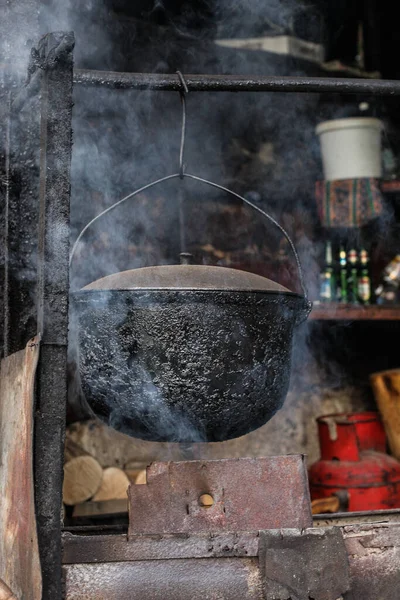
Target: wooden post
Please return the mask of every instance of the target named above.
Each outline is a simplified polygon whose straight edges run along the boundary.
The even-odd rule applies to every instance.
[[[35,496],[39,543],[43,582],[43,600],[58,600],[62,598],[61,545],[61,521],[63,466],[67,388],[68,301],[69,295],[69,247],[70,171],[72,144],[72,94],[74,37],[72,33],[58,32],[43,37],[36,52],[42,59],[41,89],[40,160],[37,298],[37,327],[42,336],[41,358],[38,367],[38,385],[37,408],[35,418]]]

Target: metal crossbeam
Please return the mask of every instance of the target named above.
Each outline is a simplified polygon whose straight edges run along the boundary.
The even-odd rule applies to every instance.
[[[190,92],[204,92],[225,91],[238,92],[286,92],[358,94],[388,96],[400,95],[400,80],[357,79],[351,78],[319,77],[261,76],[189,74],[184,77]],[[183,87],[178,74],[160,74],[115,72],[77,69],[74,72],[74,84],[119,89],[153,90],[160,91],[178,91]]]

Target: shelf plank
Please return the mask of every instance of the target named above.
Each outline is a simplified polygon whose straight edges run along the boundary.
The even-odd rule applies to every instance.
[[[388,194],[395,193],[399,193],[400,191],[400,181],[398,180],[392,180],[390,181],[383,181],[381,184],[381,188],[382,192]]]
[[[363,320],[368,321],[372,320],[393,321],[400,320],[400,305],[386,306],[379,306],[375,305],[365,306],[338,304],[315,304],[309,318],[312,320],[341,320],[358,321]]]

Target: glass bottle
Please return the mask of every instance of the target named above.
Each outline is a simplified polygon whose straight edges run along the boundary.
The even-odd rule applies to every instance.
[[[354,304],[359,304],[358,295],[358,255],[357,250],[354,248],[348,252],[347,257],[347,282],[348,298],[348,302]]]
[[[323,268],[320,274],[320,298],[321,302],[332,302],[335,300],[336,286],[333,264],[332,243],[329,241],[327,241],[325,247],[325,260]]]
[[[360,255],[360,264],[358,282],[358,298],[361,303],[365,305],[371,304],[371,281],[369,263],[369,256],[367,250],[361,248]]]
[[[347,303],[348,301],[347,268],[347,260],[346,253],[345,249],[341,245],[339,255],[340,283],[340,303]]]

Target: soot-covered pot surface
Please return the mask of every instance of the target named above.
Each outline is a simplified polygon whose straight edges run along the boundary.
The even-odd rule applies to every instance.
[[[306,299],[263,277],[234,269],[194,265],[174,265],[142,268],[107,276],[72,294],[73,328],[77,350],[77,358],[83,394],[95,414],[115,428],[135,437],[155,441],[220,441],[244,435],[266,423],[283,404],[289,384],[293,333],[295,326],[306,318],[310,310],[310,304]]]

